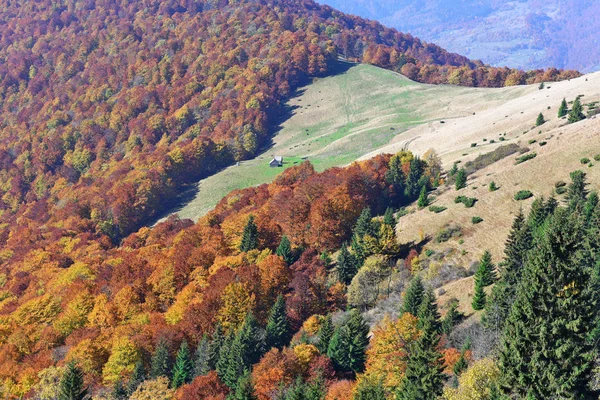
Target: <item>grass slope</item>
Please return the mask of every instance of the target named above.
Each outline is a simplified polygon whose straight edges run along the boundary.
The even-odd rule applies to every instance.
[[[268,163],[275,154],[284,156],[284,168],[290,167],[306,158],[320,171],[333,166],[343,166],[365,155],[390,144],[409,129],[418,126],[432,127],[440,121],[461,117],[498,106],[532,91],[533,87],[517,87],[496,89],[469,88],[444,85],[435,86],[416,83],[399,74],[368,65],[357,65],[340,74],[317,80],[301,90],[299,95],[288,102],[292,116],[284,122],[274,138],[272,147],[256,158],[228,168],[198,183],[193,199],[176,212],[182,218],[190,218],[196,220],[216,205],[219,200],[232,190],[270,182],[282,169],[269,167]]]

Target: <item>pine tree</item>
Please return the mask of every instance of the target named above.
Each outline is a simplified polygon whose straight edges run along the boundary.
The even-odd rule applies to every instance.
[[[568,185],[566,199],[569,203],[569,209],[572,211],[580,211],[586,199],[589,192],[587,189],[586,173],[580,170],[578,170],[570,173],[571,183]]]
[[[178,388],[184,384],[191,382],[193,375],[194,369],[194,365],[191,359],[191,356],[187,342],[184,340],[181,345],[179,350],[177,354],[173,372],[172,385],[173,388]]]
[[[232,341],[223,363],[219,360],[220,378],[230,389],[234,390],[240,376],[254,364],[258,362],[264,351],[265,346],[263,333],[261,333],[257,322],[253,315],[250,312],[245,319],[244,323],[235,336]]]
[[[421,335],[409,348],[409,354],[406,369],[401,387],[401,391],[397,393],[397,399],[404,400],[434,399],[441,395],[445,379],[444,370],[444,360],[438,350],[440,339],[440,328],[439,315],[435,307],[435,297],[431,290],[426,292],[420,311],[419,322]]]
[[[235,333],[231,332],[224,338],[219,348],[219,353],[217,361],[215,365],[215,369],[219,378],[220,378],[223,383],[225,383],[225,376],[229,367],[231,352],[235,338]]]
[[[326,393],[326,389],[327,387],[324,379],[321,373],[317,373],[317,376],[310,381],[305,384],[304,395],[304,400],[324,400]]]
[[[170,374],[170,358],[169,354],[168,345],[165,339],[161,338],[158,343],[151,360],[150,378],[155,379],[161,376],[168,377]]]
[[[400,315],[407,312],[417,317],[420,305],[422,302],[425,290],[421,277],[417,275],[411,281],[409,286],[406,290],[404,296],[402,305],[400,311]]]
[[[209,373],[211,369],[210,364],[210,344],[207,335],[204,334],[197,347],[194,358],[194,366],[193,377],[201,376],[205,375]]]
[[[568,111],[568,106],[565,98],[563,98],[563,99],[558,110],[558,117],[561,118],[567,115]]]
[[[596,288],[592,278],[592,260],[580,243],[584,232],[577,215],[560,208],[551,218],[543,236],[538,239],[526,262],[522,282],[518,289],[516,298],[505,326],[500,352],[499,364],[504,389],[521,397],[528,396],[537,399],[563,398],[576,399],[598,398],[589,387],[596,353],[593,342],[589,340],[597,318],[598,301]]]
[[[353,255],[356,265],[356,270],[360,269],[366,258],[370,255],[365,246],[363,239],[358,236],[355,233],[352,237],[351,242],[352,255]]]
[[[286,306],[285,301],[282,295],[279,295],[275,303],[271,309],[266,327],[266,342],[267,348],[275,347],[280,349],[287,344],[289,340],[290,328],[286,312]]]
[[[295,382],[288,389],[284,396],[283,400],[305,400],[305,386],[302,380],[301,376],[298,376]]]
[[[287,265],[291,265],[294,261],[294,255],[292,249],[291,244],[287,236],[283,235],[279,244],[276,250],[276,255],[277,255],[283,258]]]
[[[429,205],[429,201],[426,186],[423,186],[421,189],[417,204],[420,209],[427,207]]]
[[[368,337],[369,329],[361,315],[357,310],[352,310],[346,322],[335,330],[334,334],[329,343],[327,354],[331,359],[337,371],[359,373],[363,372],[366,359],[366,351],[369,341]]]
[[[495,266],[492,261],[492,257],[490,252],[487,249],[482,256],[480,260],[479,266],[476,272],[475,277],[475,281],[479,280],[482,286],[484,287],[492,285],[496,280]]]
[[[208,364],[209,370],[215,369],[220,356],[220,351],[222,346],[226,340],[224,333],[220,324],[219,323],[216,327],[209,344],[208,353]]]
[[[457,376],[459,376],[462,372],[468,368],[468,362],[465,357],[465,350],[462,350],[459,358],[453,367],[453,373]]]
[[[387,207],[387,208],[384,215],[383,223],[388,226],[395,227],[397,223],[396,218],[395,220],[393,208],[389,207]]]
[[[500,275],[499,279],[493,288],[489,301],[486,302],[486,308],[483,317],[483,322],[486,327],[494,329],[496,333],[500,332],[509,313],[515,298],[517,287],[521,280],[524,262],[527,254],[532,246],[532,237],[530,227],[525,221],[525,217],[521,209],[513,221],[512,227],[505,245],[505,254],[503,266],[500,270]]]
[[[252,382],[251,375],[247,370],[239,379],[236,385],[235,391],[229,395],[228,400],[256,400],[256,395],[254,391],[254,387]]]
[[[406,178],[402,168],[401,156],[397,155],[393,155],[390,159],[388,166],[388,171],[386,172],[385,179],[387,184],[390,185],[390,199],[391,203],[397,205],[401,203],[403,199],[406,185]]]
[[[490,192],[494,192],[494,191],[498,190],[498,188],[495,182],[493,181],[491,182],[490,183],[488,189]]]
[[[540,126],[544,124],[546,122],[542,113],[540,112],[536,120],[536,126]]]
[[[114,400],[124,400],[128,398],[128,394],[126,388],[124,387],[122,379],[119,378],[115,383],[111,394],[111,398]]]
[[[144,382],[146,378],[145,373],[144,364],[141,359],[136,362],[133,371],[126,388],[127,395],[131,396],[136,390],[140,384]]]
[[[88,393],[87,388],[84,388],[84,379],[82,370],[77,365],[74,360],[66,364],[66,369],[59,383],[59,389],[58,400],[81,400],[88,397]]]
[[[475,292],[472,301],[472,308],[477,311],[484,309],[486,304],[486,294],[484,290],[484,286],[481,281],[476,278],[475,281]]]
[[[376,236],[376,231],[374,225],[372,221],[372,216],[370,207],[365,207],[362,211],[357,220],[353,232],[354,235],[361,240],[367,235],[374,237]]]
[[[422,186],[423,186],[423,182],[420,180],[422,176],[424,171],[423,162],[416,156],[410,163],[409,171],[408,175],[406,179],[405,196],[410,200],[416,199]]]
[[[317,347],[321,354],[326,354],[329,344],[334,333],[334,328],[331,315],[329,313],[323,321],[320,327],[318,332],[319,342],[317,343]]]
[[[461,322],[464,317],[464,314],[458,310],[459,303],[457,299],[450,302],[448,311],[442,321],[442,333],[448,335],[452,332],[453,328]]]
[[[457,171],[457,172],[455,176],[455,190],[459,190],[466,187],[467,177],[466,171],[462,168]]]
[[[363,378],[356,387],[354,396],[352,400],[386,400],[386,395],[385,390],[383,386],[383,382],[380,380],[372,378]]]
[[[242,239],[240,246],[240,251],[245,252],[258,248],[258,230],[256,225],[254,221],[254,216],[251,214],[244,229]]]
[[[355,275],[358,271],[358,263],[355,257],[349,252],[347,247],[347,243],[344,243],[341,248],[340,252],[337,259],[337,270],[338,278],[343,284],[349,285]]]
[[[583,108],[580,102],[580,101],[579,97],[577,97],[573,104],[573,106],[571,110],[568,114],[568,122],[570,123],[574,123],[582,120],[585,119],[585,115],[583,113]]]
[[[458,171],[458,164],[455,162],[452,167],[449,171],[449,175],[453,177],[454,176],[455,176]]]

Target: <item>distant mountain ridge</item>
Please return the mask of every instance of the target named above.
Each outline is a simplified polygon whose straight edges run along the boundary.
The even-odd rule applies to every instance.
[[[510,1],[486,0],[462,0],[458,1],[436,0],[417,1],[413,0],[394,1],[390,0],[358,0],[349,2],[345,0],[321,0],[321,2],[345,12],[380,21],[385,25],[407,32],[454,52],[465,55],[471,59],[480,59],[487,64],[517,68],[530,69],[554,67],[579,70],[589,72],[600,69],[600,41],[596,33],[600,27],[600,2],[592,0],[551,0],[547,1],[535,0]]]

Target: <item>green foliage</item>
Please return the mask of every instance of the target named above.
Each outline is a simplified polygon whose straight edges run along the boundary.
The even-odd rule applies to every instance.
[[[372,220],[372,216],[370,207],[365,207],[362,211],[357,220],[354,228],[353,233],[357,238],[361,239],[367,235],[375,237],[377,231],[375,226]]]
[[[128,394],[126,389],[123,384],[123,380],[119,379],[115,382],[111,395],[111,396],[113,400],[124,400],[128,398]]]
[[[146,379],[144,365],[143,361],[141,359],[136,362],[133,372],[127,384],[126,390],[126,394],[129,396],[134,393],[141,383],[145,381]]]
[[[483,288],[483,285],[477,281],[475,281],[475,292],[471,304],[473,309],[477,311],[482,310],[483,310],[486,304],[486,294]]]
[[[419,308],[423,300],[425,292],[425,288],[421,277],[417,275],[411,281],[404,295],[402,305],[400,310],[400,314],[408,312],[414,316],[418,315]]]
[[[448,208],[443,206],[437,206],[433,205],[429,207],[429,211],[436,213],[440,213],[446,210]]]
[[[392,207],[387,207],[384,215],[383,222],[386,225],[393,227],[395,227],[397,223],[396,219],[394,215],[394,212]]]
[[[540,126],[544,124],[546,121],[542,113],[540,112],[536,120],[536,126]]]
[[[465,353],[464,349],[461,353],[460,357],[453,367],[453,373],[457,376],[458,376],[464,371],[468,368],[468,362],[465,357]]]
[[[455,190],[459,190],[466,187],[467,177],[466,171],[462,168],[457,171],[457,172],[455,176]]]
[[[571,182],[568,187],[566,196],[566,200],[568,201],[570,210],[579,210],[584,202],[589,192],[587,189],[588,185],[586,181],[586,173],[580,170],[576,170],[570,174]]]
[[[207,335],[205,334],[199,342],[195,352],[194,359],[194,366],[193,377],[202,376],[208,374],[211,369],[210,364],[210,343]]]
[[[568,116],[568,121],[569,123],[573,123],[578,122],[584,119],[585,119],[585,115],[583,113],[583,108],[580,101],[579,97],[577,97],[573,104],[571,111],[569,111]]]
[[[533,195],[533,193],[531,191],[527,190],[520,190],[514,195],[514,199],[518,201],[528,199],[532,197]]]
[[[464,204],[466,208],[472,208],[478,200],[475,198],[464,196],[460,195],[462,196],[458,196],[454,199],[455,204],[462,203]]]
[[[229,395],[228,400],[256,400],[257,398],[254,389],[250,372],[246,371],[239,379],[235,387],[235,390]]]
[[[590,163],[590,159],[586,157],[580,159],[580,163],[585,165],[586,164]]]
[[[87,388],[84,387],[84,383],[83,372],[74,361],[70,361],[67,365],[59,384],[59,391],[58,400],[82,400],[88,397]]]
[[[329,346],[330,341],[334,334],[334,328],[331,315],[329,313],[323,321],[319,329],[318,336],[319,340],[316,345],[321,354],[326,354]]]
[[[276,250],[276,255],[282,257],[289,266],[294,262],[294,254],[292,249],[291,244],[287,236],[283,235],[279,244]]]
[[[454,177],[458,171],[458,165],[455,161],[452,166],[448,173],[452,177]]]
[[[254,222],[254,216],[251,214],[244,229],[242,239],[240,246],[240,251],[245,252],[258,248],[258,230],[256,225]]]
[[[425,187],[424,185],[421,189],[417,204],[420,209],[427,207],[429,204],[429,202],[426,185]]]
[[[368,335],[369,329],[362,316],[358,310],[353,309],[345,322],[335,330],[334,334],[329,344],[327,354],[331,359],[336,370],[342,372],[361,373],[364,369],[366,358],[366,349],[369,343]]]
[[[479,281],[482,286],[485,287],[491,285],[495,282],[496,278],[495,266],[492,261],[491,253],[487,249],[480,259],[479,266],[476,272],[475,277],[476,282]]]
[[[472,223],[474,224],[478,224],[483,221],[483,218],[482,218],[478,216],[473,216],[472,219]]]
[[[153,354],[151,359],[150,378],[155,379],[161,376],[167,377],[170,375],[171,369],[170,355],[169,354],[168,345],[165,339],[161,338],[158,343]]]
[[[344,243],[341,248],[337,260],[337,270],[338,278],[343,284],[349,285],[355,275],[358,271],[359,266],[358,261],[354,255],[349,252],[347,245],[347,243]]]
[[[363,378],[359,383],[356,388],[354,393],[353,400],[386,400],[386,394],[383,385],[382,381],[371,378]]]
[[[220,324],[218,324],[215,329],[208,347],[208,369],[215,369],[220,356],[221,349],[226,340],[223,330]]]
[[[455,299],[449,303],[449,307],[447,312],[442,321],[441,329],[444,334],[449,335],[452,331],[452,329],[462,321],[464,317],[464,314],[458,310],[459,302]]]
[[[290,334],[290,328],[286,312],[286,306],[285,301],[282,295],[279,295],[275,303],[271,309],[266,327],[266,342],[267,348],[275,347],[280,349],[288,343]]]
[[[532,159],[536,157],[537,155],[537,153],[533,152],[521,156],[516,159],[515,165],[517,165]]]
[[[494,192],[494,191],[498,190],[498,188],[495,182],[493,181],[491,181],[488,187],[488,189],[490,192]]]
[[[561,118],[567,115],[568,111],[568,106],[565,98],[563,98],[558,110],[558,117]]]
[[[190,382],[193,378],[194,369],[194,365],[192,361],[190,351],[188,346],[187,341],[184,340],[181,345],[176,357],[176,360],[173,369],[172,387],[176,389],[183,385]]]
[[[450,226],[450,227],[443,229],[437,234],[435,239],[436,243],[440,243],[445,242],[456,236],[461,236],[462,234],[462,229],[458,226]]]
[[[410,201],[416,199],[420,192],[424,183],[422,179],[424,171],[424,163],[419,157],[414,157],[410,163],[409,172],[406,179],[406,185],[404,193],[406,198]]]

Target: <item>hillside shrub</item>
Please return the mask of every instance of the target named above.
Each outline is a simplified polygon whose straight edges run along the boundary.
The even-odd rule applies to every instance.
[[[538,155],[534,152],[530,153],[529,153],[517,158],[515,164],[516,165],[517,165],[532,159],[536,157]]]
[[[598,154],[593,157],[595,161],[596,161],[600,162],[600,154]]]
[[[527,190],[521,190],[514,195],[514,199],[518,201],[527,199],[533,196],[533,194],[531,191]]]
[[[460,226],[456,225],[454,226],[450,226],[438,232],[436,236],[435,241],[438,243],[446,242],[452,238],[454,237],[458,237],[462,236],[462,229]]]
[[[464,204],[466,208],[472,208],[475,204],[477,202],[477,198],[470,197],[464,196],[457,196],[454,201],[456,204],[460,203]]]
[[[471,174],[492,164],[513,154],[518,153],[523,153],[529,150],[518,145],[513,143],[511,144],[503,145],[490,152],[477,156],[475,159],[466,163],[465,164],[464,168],[467,174]]]
[[[582,164],[586,164],[590,163],[590,159],[586,157],[582,158],[580,160],[581,165]]]
[[[436,206],[434,205],[429,207],[429,211],[436,213],[440,213],[446,210],[447,208],[448,207],[440,206]]]
[[[539,146],[544,146],[548,143],[545,141],[541,141],[540,143],[539,141]]]
[[[472,222],[473,224],[477,224],[483,221],[483,218],[482,218],[478,216],[473,216],[472,218]]]

